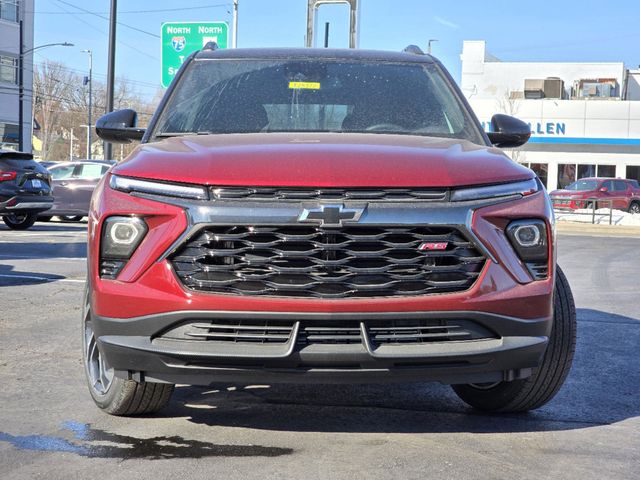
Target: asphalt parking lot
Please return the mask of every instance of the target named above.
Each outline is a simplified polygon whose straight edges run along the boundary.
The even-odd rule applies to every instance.
[[[170,407],[153,418],[117,418],[103,414],[93,405],[85,386],[80,353],[80,306],[85,273],[85,224],[49,223],[38,223],[31,231],[15,232],[0,225],[0,477],[4,479],[31,478],[64,479],[161,478],[319,478],[408,478],[636,479],[640,470],[640,319],[639,303],[640,238],[559,235],[559,261],[573,287],[578,315],[578,345],[573,369],[561,393],[548,405],[532,413],[517,415],[480,415],[464,405],[445,385],[429,384],[347,386],[253,386],[244,388],[228,385],[177,388]]]

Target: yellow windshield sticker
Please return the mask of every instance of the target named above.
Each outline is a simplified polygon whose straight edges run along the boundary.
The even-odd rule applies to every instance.
[[[320,88],[320,83],[318,82],[306,82],[294,81],[290,81],[289,84],[289,89],[298,89],[319,90]]]

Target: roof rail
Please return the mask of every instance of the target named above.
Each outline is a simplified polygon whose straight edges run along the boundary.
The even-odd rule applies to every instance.
[[[425,55],[421,48],[419,46],[411,44],[404,48],[403,52],[412,54],[421,55]]]
[[[202,50],[215,50],[219,49],[219,48],[218,44],[214,41],[209,41],[203,46]]]

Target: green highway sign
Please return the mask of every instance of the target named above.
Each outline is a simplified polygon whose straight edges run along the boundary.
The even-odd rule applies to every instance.
[[[189,54],[200,49],[208,42],[216,42],[220,48],[228,48],[228,26],[226,22],[166,22],[161,25],[161,83],[164,88],[168,87],[180,67]]]

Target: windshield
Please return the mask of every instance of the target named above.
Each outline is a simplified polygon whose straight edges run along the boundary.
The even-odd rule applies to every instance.
[[[437,66],[432,64],[412,63],[368,63],[360,61],[330,60],[222,60],[198,59],[191,64],[180,80],[157,122],[152,137],[192,134],[275,132],[355,132],[408,134],[465,139],[483,145],[483,137]]]
[[[579,180],[565,187],[566,190],[583,191],[589,191],[597,189],[597,181],[591,180]]]

